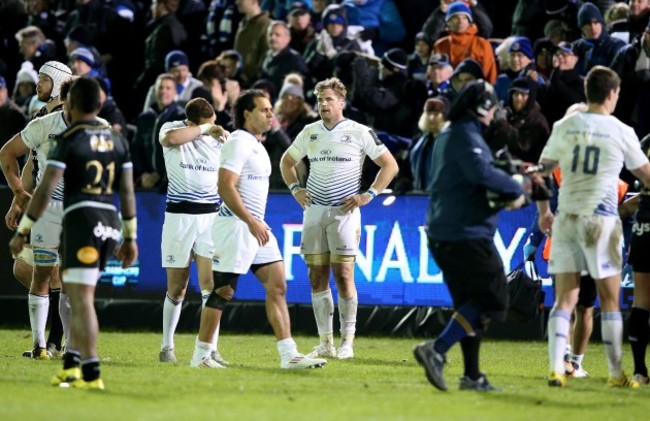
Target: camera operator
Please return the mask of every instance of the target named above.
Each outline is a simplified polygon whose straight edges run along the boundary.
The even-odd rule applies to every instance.
[[[429,247],[434,258],[441,269],[454,304],[455,312],[442,333],[434,340],[422,343],[414,348],[414,356],[424,368],[428,380],[437,388],[444,391],[447,387],[443,374],[447,351],[456,343],[460,341],[465,367],[460,383],[460,390],[489,391],[499,390],[489,384],[486,376],[479,369],[479,352],[481,336],[493,318],[500,321],[505,317],[507,306],[507,289],[503,263],[493,241],[497,226],[498,209],[492,204],[498,201],[508,209],[517,209],[527,202],[522,186],[509,174],[494,166],[492,154],[482,134],[493,118],[497,108],[498,99],[492,86],[481,79],[467,84],[454,101],[449,114],[450,126],[439,135],[433,150],[429,208],[427,218]],[[488,194],[498,199],[489,199]]]

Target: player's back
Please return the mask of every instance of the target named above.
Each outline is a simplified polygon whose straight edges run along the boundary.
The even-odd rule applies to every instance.
[[[585,112],[574,114],[561,120],[555,124],[543,157],[557,160],[563,175],[562,186],[560,190],[558,208],[560,212],[584,215],[599,214],[617,216],[618,176],[634,145],[638,141],[632,129],[614,117],[603,114]]]
[[[48,161],[48,165],[54,165],[65,169],[64,176],[64,208],[68,208],[72,205],[88,201],[113,204],[112,194],[119,191],[119,187],[122,170],[132,166],[128,147],[124,138],[112,131],[109,126],[97,120],[89,121],[78,122],[73,125],[56,139],[56,146],[53,150]]]

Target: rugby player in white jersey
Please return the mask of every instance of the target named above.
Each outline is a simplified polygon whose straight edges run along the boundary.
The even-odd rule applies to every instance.
[[[308,267],[308,274],[312,289],[312,303],[321,343],[308,355],[315,357],[335,357],[346,359],[354,357],[353,342],[355,333],[358,301],[354,278],[354,266],[360,240],[361,226],[360,207],[366,205],[385,189],[398,172],[398,166],[393,156],[369,127],[344,118],[343,112],[347,90],[338,78],[331,78],[318,83],[315,88],[319,113],[322,120],[308,125],[302,130],[282,157],[281,168],[284,180],[296,200],[304,210],[301,251]],[[381,168],[370,188],[364,193],[360,193],[360,182],[363,165],[366,155]],[[331,267],[338,292],[338,300],[341,340],[338,350],[334,348],[333,329],[334,302],[329,283]],[[305,190],[299,185],[295,167],[306,155],[309,159],[310,170]]]
[[[202,315],[198,341],[195,348],[192,364],[197,364],[210,354],[210,343],[206,341],[218,325],[225,304],[233,298],[239,277],[250,269],[261,282],[266,291],[266,313],[277,340],[277,348],[280,355],[280,367],[284,369],[297,369],[321,367],[326,364],[326,359],[310,358],[298,352],[296,344],[291,335],[290,320],[286,300],[286,283],[284,265],[277,241],[264,220],[269,187],[269,177],[271,173],[271,161],[261,141],[263,134],[270,130],[273,118],[272,107],[262,90],[249,90],[242,93],[233,106],[234,125],[236,129],[222,147],[218,181],[218,191],[223,201],[213,226],[213,238],[215,242],[215,253],[213,259],[214,289],[207,300]]]
[[[161,247],[162,266],[166,269],[168,287],[163,308],[163,337],[159,358],[160,362],[177,362],[174,347],[174,334],[180,315],[189,280],[190,262],[194,257],[198,275],[198,280],[204,302],[213,289],[212,270],[212,257],[214,253],[214,243],[212,239],[212,225],[219,206],[217,183],[221,145],[229,133],[215,123],[216,115],[212,106],[204,98],[197,98],[188,102],[185,108],[187,120],[167,122],[161,128],[159,138],[163,148],[163,153],[168,176],[167,200]],[[194,366],[214,368],[222,368],[226,363],[218,352],[216,342],[219,333],[212,332],[211,343],[213,347],[210,357]]]
[[[537,202],[540,230],[554,237],[549,263],[549,272],[555,275],[556,301],[549,315],[548,330],[550,369],[549,387],[565,387],[563,355],[568,334],[571,313],[577,302],[580,283],[580,272],[586,269],[595,281],[601,308],[601,333],[606,352],[609,371],[608,385],[612,387],[637,388],[640,383],[627,377],[622,368],[622,317],[619,306],[619,298],[621,282],[623,233],[618,213],[618,177],[623,165],[646,185],[650,185],[650,165],[633,130],[611,115],[617,104],[621,79],[611,70],[602,66],[594,66],[586,76],[585,83],[588,110],[570,115],[555,123],[549,140],[541,155],[540,162],[544,169],[541,175],[549,175],[558,164],[563,176],[556,216],[551,212],[548,201]]]
[[[48,359],[54,352],[61,351],[54,348],[46,349],[45,330],[49,307],[49,287],[58,281],[59,250],[63,215],[63,180],[60,180],[52,194],[52,198],[43,217],[33,226],[30,237],[34,268],[28,298],[30,322],[33,336],[33,349],[23,354],[38,359]],[[51,140],[69,127],[63,109],[56,109],[30,122],[24,130],[14,136],[0,151],[0,161],[10,186],[17,196],[29,196],[18,173],[18,158],[31,150],[34,155],[38,170],[35,182],[36,187],[41,181],[45,171],[48,154],[53,144]],[[48,62],[41,71],[48,73],[50,78],[62,81],[56,90],[52,89],[52,95],[56,95],[57,99],[63,99],[72,81],[72,74],[67,79],[65,70],[54,66],[58,62]],[[60,315],[66,342],[69,338],[70,304],[67,295],[61,292],[58,311]],[[27,203],[22,204],[17,199],[18,209],[11,218],[17,218],[24,209]]]

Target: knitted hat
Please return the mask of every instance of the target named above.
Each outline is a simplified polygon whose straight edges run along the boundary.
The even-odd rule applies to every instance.
[[[534,55],[536,56],[546,50],[548,52],[552,52],[554,48],[554,46],[552,42],[547,38],[540,38],[535,41],[533,49],[534,51]]]
[[[282,87],[280,93],[279,98],[282,98],[287,95],[292,95],[300,98],[304,100],[304,94],[303,89],[299,86],[292,83],[285,83]]]
[[[300,1],[296,1],[296,2],[291,3],[288,14],[288,16],[299,15],[308,14],[309,12],[309,8],[305,2]]]
[[[50,96],[50,100],[58,98],[60,91],[60,85],[64,82],[72,78],[72,72],[69,67],[62,63],[55,61],[49,61],[42,65],[39,70],[39,74],[43,74],[47,76],[51,79],[53,84],[52,89]]]
[[[532,60],[534,58],[533,54],[533,50],[530,42],[527,37],[517,37],[511,44],[508,50],[510,54],[516,52],[521,53],[527,57]]]
[[[598,7],[591,3],[584,3],[579,10],[578,15],[578,27],[581,28],[595,20],[605,27],[604,19]]]
[[[428,64],[431,66],[437,65],[444,66],[451,66],[450,60],[448,55],[444,53],[437,53],[430,56]]]
[[[509,88],[509,91],[515,91],[526,92],[526,93],[530,92],[531,88],[529,81],[530,79],[526,77],[519,77],[512,82]]]
[[[178,66],[183,65],[189,66],[189,60],[187,56],[183,51],[179,50],[173,50],[168,53],[165,58],[165,68],[167,72],[170,72],[173,68]]]
[[[483,79],[484,77],[483,70],[480,64],[475,60],[471,58],[467,58],[460,63],[455,69],[453,73],[452,77],[456,76],[461,73],[468,73],[472,75],[477,79]]]
[[[392,70],[396,70],[405,71],[407,68],[408,55],[405,51],[399,48],[393,48],[384,53],[381,61],[382,65]]]
[[[451,4],[448,8],[445,17],[446,22],[450,20],[453,16],[457,15],[462,14],[466,15],[469,21],[472,22],[472,13],[470,9],[466,3],[462,1],[458,1]]]
[[[6,88],[7,86],[7,85],[6,81],[4,77],[0,75],[0,89],[2,88]]]
[[[445,97],[441,96],[437,96],[439,97],[430,98],[426,100],[424,108],[426,112],[441,112],[445,118],[449,112],[450,104],[449,100]]]
[[[347,27],[347,13],[344,7],[337,5],[330,5],[323,11],[322,16],[322,22],[325,27],[330,24],[340,24]]]
[[[575,48],[573,44],[569,42],[563,41],[556,46],[554,50],[554,54],[560,51],[567,54],[571,54],[575,55]]]
[[[76,59],[85,62],[89,66],[93,68],[95,67],[95,58],[93,54],[90,50],[86,48],[81,47],[74,50],[70,53],[70,59],[71,61]]]

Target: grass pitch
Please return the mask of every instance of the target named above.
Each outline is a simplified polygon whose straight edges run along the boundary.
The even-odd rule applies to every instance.
[[[93,392],[56,388],[49,385],[49,379],[60,367],[60,360],[34,361],[19,356],[30,344],[29,332],[25,330],[0,330],[0,420],[68,419],[79,420],[201,420],[205,419],[262,420],[320,420],[335,419],[347,421],[362,419],[385,420],[536,420],[585,419],[594,420],[645,419],[650,408],[650,386],[637,390],[615,390],[605,387],[606,365],[602,345],[591,344],[584,364],[592,377],[585,379],[570,379],[566,389],[551,389],[545,383],[548,370],[546,344],[542,342],[519,342],[487,341],[482,348],[482,370],[487,373],[492,384],[506,388],[500,393],[459,392],[457,388],[463,367],[458,345],[451,350],[445,373],[450,389],[447,393],[437,391],[425,379],[422,368],[412,359],[411,348],[418,340],[359,337],[355,344],[356,359],[348,361],[331,360],[324,369],[297,371],[280,370],[275,341],[271,335],[222,335],[219,347],[223,356],[233,364],[232,368],[221,370],[190,369],[188,364],[193,349],[194,335],[182,334],[176,336],[176,352],[180,362],[174,366],[157,362],[160,336],[154,333],[101,332],[99,349],[106,392]],[[297,337],[299,349],[307,353],[316,342],[316,337]],[[631,372],[631,355],[625,345],[626,372]]]

